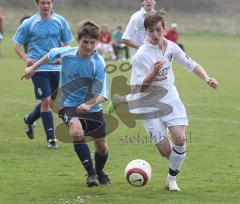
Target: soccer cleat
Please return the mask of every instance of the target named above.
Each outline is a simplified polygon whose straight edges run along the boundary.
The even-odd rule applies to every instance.
[[[176,180],[167,180],[166,185],[166,190],[172,191],[176,191],[176,192],[180,191],[180,189],[177,184]]]
[[[100,175],[98,175],[98,180],[101,185],[109,185],[110,184],[110,180],[108,176],[109,175],[107,175],[104,173]]]
[[[97,175],[95,174],[91,174],[93,175],[88,175],[87,179],[87,183],[88,187],[98,186],[99,182],[98,181]]]
[[[34,122],[33,124],[32,124],[27,121],[27,119],[28,115],[27,114],[24,118],[24,122],[26,127],[25,128],[26,135],[27,135],[29,139],[33,139],[34,137],[34,131],[33,130],[35,126]]]
[[[48,149],[58,149],[59,147],[57,144],[57,140],[55,139],[49,139],[48,142]]]

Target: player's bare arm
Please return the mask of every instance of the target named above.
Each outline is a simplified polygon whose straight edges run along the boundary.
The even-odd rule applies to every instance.
[[[46,55],[43,57],[38,61],[31,66],[26,68],[25,69],[23,74],[21,78],[21,80],[25,78],[25,79],[29,79],[40,66],[44,64],[48,61],[48,55]]]
[[[207,82],[207,84],[211,87],[215,89],[217,89],[218,85],[219,85],[218,81],[214,78],[209,77],[207,73],[203,67],[202,66],[198,64],[197,66],[196,64],[196,67],[193,72],[200,78]]]
[[[22,45],[18,44],[14,44],[14,48],[18,56],[25,62],[27,67],[28,67],[34,64],[35,62],[35,61],[28,57],[28,55],[24,52],[23,47]]]

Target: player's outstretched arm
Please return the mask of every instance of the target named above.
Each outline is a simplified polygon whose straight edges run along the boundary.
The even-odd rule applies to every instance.
[[[25,78],[25,79],[29,79],[40,66],[44,64],[48,61],[48,55],[43,56],[39,61],[38,61],[31,66],[26,68],[25,68],[24,72],[21,77],[21,80]]]
[[[219,85],[218,81],[214,78],[209,77],[207,73],[203,67],[201,65],[197,64],[196,67],[193,72],[200,78],[207,82],[207,84],[211,87],[215,89],[217,89],[218,85]]]

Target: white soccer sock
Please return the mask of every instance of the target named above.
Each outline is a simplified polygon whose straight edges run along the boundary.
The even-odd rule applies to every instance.
[[[173,176],[168,173],[167,179],[169,180],[167,181],[171,181],[176,180],[176,176]]]
[[[186,145],[185,145],[181,147],[177,146],[173,143],[172,148],[172,149],[169,160],[169,165],[170,169],[176,172],[176,173],[179,172],[183,164],[186,157]]]

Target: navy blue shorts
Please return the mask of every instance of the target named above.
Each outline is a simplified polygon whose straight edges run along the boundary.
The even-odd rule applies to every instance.
[[[59,117],[63,119],[64,122],[68,125],[70,121],[73,117],[78,117],[81,123],[84,133],[85,136],[89,136],[93,138],[102,138],[106,137],[106,133],[105,122],[103,117],[103,113],[102,111],[94,112],[90,112],[83,114],[79,114],[75,112],[76,108],[77,107],[65,107],[59,110]]]
[[[57,95],[57,92],[59,85],[60,72],[58,71],[47,71],[45,72],[37,72],[31,77],[34,85],[35,95],[36,99],[40,100],[50,96],[53,100],[56,99]]]

